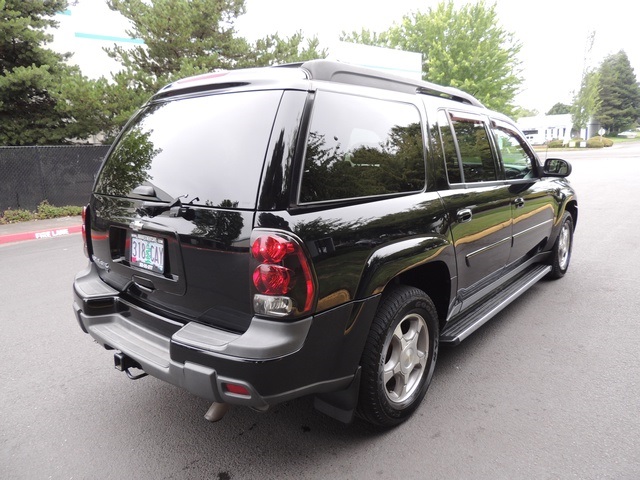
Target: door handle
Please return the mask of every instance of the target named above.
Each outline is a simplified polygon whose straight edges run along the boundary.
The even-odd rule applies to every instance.
[[[513,202],[516,208],[520,208],[524,207],[525,202],[523,198],[521,197],[517,197]]]
[[[460,223],[466,223],[472,220],[472,212],[471,210],[467,208],[468,209],[463,209],[458,211],[457,214],[457,221]]]

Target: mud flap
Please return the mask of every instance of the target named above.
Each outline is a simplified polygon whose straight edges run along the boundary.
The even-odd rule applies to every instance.
[[[352,422],[358,401],[360,384],[361,371],[361,367],[359,366],[350,385],[346,389],[338,391],[319,394],[314,397],[314,407],[319,411],[335,419],[347,424]]]

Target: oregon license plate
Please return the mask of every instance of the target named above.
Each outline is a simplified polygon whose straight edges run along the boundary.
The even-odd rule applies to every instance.
[[[162,239],[151,236],[132,233],[131,238],[130,261],[131,265],[155,272],[160,273],[164,273],[164,243]]]

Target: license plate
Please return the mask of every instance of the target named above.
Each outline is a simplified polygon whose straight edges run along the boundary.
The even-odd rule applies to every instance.
[[[131,238],[130,261],[131,265],[155,272],[160,273],[164,273],[164,243],[162,239],[151,236],[132,233]]]

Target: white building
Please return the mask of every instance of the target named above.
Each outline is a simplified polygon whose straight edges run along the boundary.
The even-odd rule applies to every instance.
[[[567,143],[571,140],[572,118],[571,114],[561,114],[559,115],[541,115],[530,117],[523,117],[517,120],[517,124],[532,144],[543,144],[551,140],[558,139],[562,140]]]

